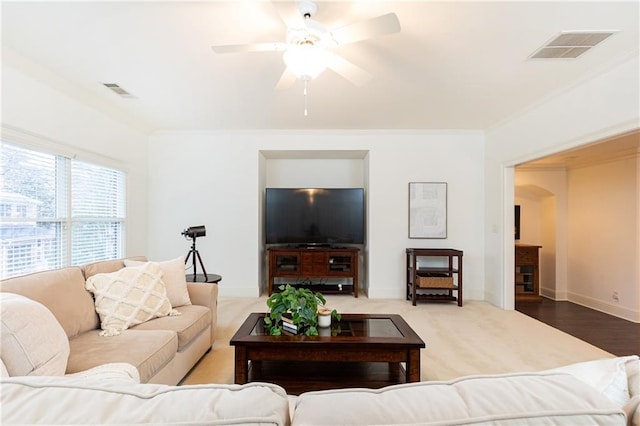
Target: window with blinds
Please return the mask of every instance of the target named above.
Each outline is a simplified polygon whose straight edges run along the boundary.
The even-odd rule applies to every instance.
[[[0,142],[0,277],[4,278],[42,270],[123,257],[125,209],[125,173],[119,170],[42,152],[12,144]]]

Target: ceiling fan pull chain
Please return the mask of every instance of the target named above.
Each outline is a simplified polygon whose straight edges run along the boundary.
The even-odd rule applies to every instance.
[[[304,82],[304,88],[303,92],[304,98],[304,115],[305,117],[308,116],[308,108],[307,93],[307,89],[308,79],[305,79]]]

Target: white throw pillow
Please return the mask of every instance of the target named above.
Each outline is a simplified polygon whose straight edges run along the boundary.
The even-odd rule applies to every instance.
[[[189,295],[187,288],[186,276],[183,257],[179,257],[171,260],[159,262],[152,262],[158,264],[162,271],[162,279],[166,287],[168,297],[173,308],[192,304]],[[126,267],[135,266],[140,266],[147,262],[138,261],[125,258],[124,263]]]
[[[112,273],[95,274],[86,280],[86,289],[94,294],[96,310],[100,317],[102,331],[99,335],[106,336],[115,336],[130,326],[145,322],[153,318],[169,315],[180,315],[178,311],[173,310],[166,294],[166,288],[161,278],[162,272],[159,266],[154,263],[146,263],[138,267],[127,267]]]
[[[631,384],[627,369],[630,364],[638,363],[638,356],[631,356],[610,358],[578,363],[546,371],[553,372],[561,372],[570,374],[580,380],[596,389],[621,407],[628,403],[632,395],[633,390],[629,388]]]
[[[70,350],[68,337],[60,324],[50,310],[38,302],[20,295],[6,292],[0,292],[1,330],[0,356],[7,376],[24,376],[28,375],[41,376],[60,376],[65,374]]]

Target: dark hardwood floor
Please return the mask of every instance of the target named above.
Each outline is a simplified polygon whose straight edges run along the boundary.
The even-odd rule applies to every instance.
[[[600,348],[617,356],[640,354],[640,324],[619,318],[569,302],[563,301],[556,302],[549,299],[543,298],[541,302],[516,302],[516,310]]]

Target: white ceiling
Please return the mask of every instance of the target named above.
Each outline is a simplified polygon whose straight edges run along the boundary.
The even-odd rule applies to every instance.
[[[332,28],[395,11],[402,26],[401,32],[335,48],[335,52],[374,75],[373,81],[359,88],[329,70],[308,84],[309,117],[303,117],[304,102],[302,81],[283,91],[273,90],[284,68],[281,52],[215,54],[211,45],[256,42],[284,41],[286,29],[272,1],[233,1],[43,2],[1,2],[3,61],[40,77],[49,76],[50,83],[107,111],[119,111],[148,130],[267,129],[485,129],[572,85],[604,71],[639,52],[639,3],[635,1],[493,1],[320,1],[315,19]],[[615,34],[578,59],[528,60],[528,56],[562,31],[615,30]],[[131,99],[119,98],[100,83],[117,83],[135,97]],[[278,2],[277,7],[296,7],[294,3]]]

